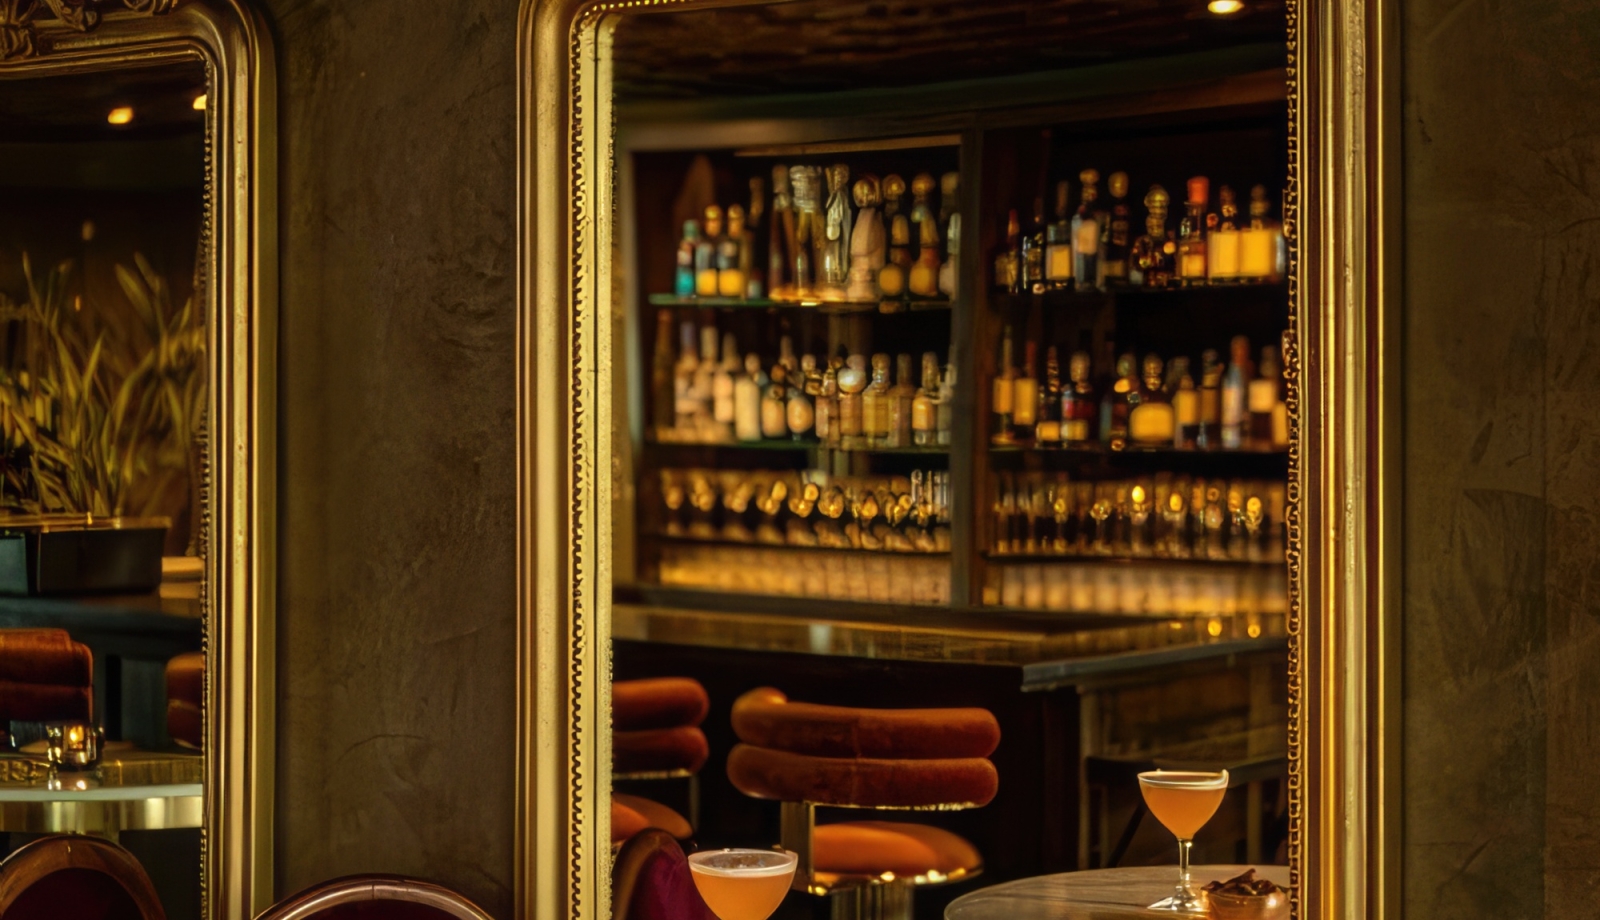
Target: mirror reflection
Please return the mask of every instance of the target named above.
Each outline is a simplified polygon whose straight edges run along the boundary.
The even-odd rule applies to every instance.
[[[83,834],[116,843],[135,856],[167,918],[199,917],[204,661],[201,651],[206,387],[205,205],[206,181],[206,68],[197,61],[182,65],[0,80],[0,386],[0,777],[0,850],[20,866],[51,834]],[[57,891],[66,916],[75,892]]]
[[[628,916],[637,878],[679,870],[721,920],[811,916],[1060,917],[1076,902],[1271,917],[1287,909],[1286,511],[1289,431],[1280,340],[1290,320],[1282,207],[1289,169],[1284,5],[1166,0],[1141,4],[797,1],[623,17],[612,45],[618,158],[615,361],[613,808],[616,913]]]

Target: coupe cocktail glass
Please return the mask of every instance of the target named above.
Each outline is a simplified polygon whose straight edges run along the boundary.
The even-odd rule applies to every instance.
[[[767,920],[780,904],[791,885],[798,861],[797,854],[785,850],[723,849],[694,853],[688,857],[693,879],[705,903],[720,920]]]
[[[1149,909],[1199,913],[1206,911],[1204,901],[1190,883],[1190,856],[1193,838],[1218,809],[1228,787],[1228,775],[1226,769],[1217,773],[1158,770],[1139,774],[1140,787],[1148,809],[1179,841],[1179,882],[1174,895],[1151,905]]]

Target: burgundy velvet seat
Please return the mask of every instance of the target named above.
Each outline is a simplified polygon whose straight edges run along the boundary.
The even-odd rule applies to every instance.
[[[687,779],[692,785],[710,753],[704,733],[699,727],[709,711],[709,697],[700,682],[687,678],[669,677],[619,681],[613,685],[612,704],[613,742],[613,777],[621,781]],[[614,794],[612,810],[612,841],[616,845],[646,827],[664,830],[681,840],[692,835],[692,822],[667,806],[636,795]]]
[[[948,831],[923,824],[882,821],[852,821],[819,825],[807,835],[815,806],[884,809],[956,809],[986,806],[998,791],[998,773],[988,758],[1000,741],[999,725],[990,712],[979,708],[884,710],[791,703],[780,691],[764,687],[745,694],[733,706],[733,727],[741,741],[728,756],[729,780],[745,795],[804,806],[800,814],[785,806],[785,845],[809,847],[810,890],[822,893],[879,885],[887,879],[903,886],[938,884],[980,873],[982,857],[968,841]]]
[[[204,653],[190,652],[175,657],[168,662],[165,673],[168,700],[167,709],[168,734],[173,740],[190,747],[199,748],[203,747],[203,728],[202,715],[204,680]]]
[[[613,920],[717,920],[705,904],[694,884],[687,859],[672,834],[659,829],[641,829],[622,847],[614,862],[612,888]]]
[[[491,920],[488,914],[465,897],[446,888],[427,882],[391,875],[363,875],[340,878],[321,883],[283,900],[260,915],[256,920]]]
[[[88,721],[92,718],[93,684],[93,658],[87,647],[72,640],[64,629],[0,629],[0,733],[4,732],[6,722]]]
[[[0,862],[0,916],[8,920],[165,920],[165,915],[154,887],[138,861],[128,851],[103,839],[74,835],[55,835],[28,843]]]

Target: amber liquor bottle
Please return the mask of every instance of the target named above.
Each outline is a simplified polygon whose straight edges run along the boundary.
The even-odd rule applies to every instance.
[[[1205,232],[1205,213],[1209,200],[1209,180],[1202,175],[1188,180],[1187,189],[1186,213],[1180,225],[1180,238],[1178,242],[1178,283],[1182,286],[1195,286],[1205,284],[1207,277],[1207,248]]]
[[[993,262],[993,286],[996,291],[1007,293],[1017,293],[1021,291],[1021,264],[1022,260],[1021,247],[1021,230],[1017,211],[1013,208],[1009,213],[1005,241],[996,251]]]
[[[1108,187],[1112,202],[1104,235],[1104,250],[1102,256],[1102,271],[1106,287],[1128,283],[1131,230],[1130,209],[1126,200],[1128,189],[1128,175],[1120,171],[1112,174],[1108,180]]]
[[[1098,408],[1090,378],[1091,370],[1091,357],[1087,351],[1080,350],[1073,353],[1069,361],[1069,383],[1062,395],[1062,441],[1069,446],[1087,445],[1096,438],[1095,424]]]

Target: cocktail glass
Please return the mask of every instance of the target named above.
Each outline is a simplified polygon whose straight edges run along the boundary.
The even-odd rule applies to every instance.
[[[786,850],[722,849],[693,853],[688,859],[693,879],[705,903],[720,920],[767,920],[780,904],[791,885],[798,861],[797,854]]]
[[[1138,774],[1140,785],[1147,808],[1179,841],[1179,882],[1173,895],[1149,906],[1151,910],[1200,913],[1205,912],[1205,902],[1190,882],[1190,857],[1193,838],[1218,809],[1228,787],[1228,774],[1226,770],[1217,772],[1165,771],[1158,770]]]

